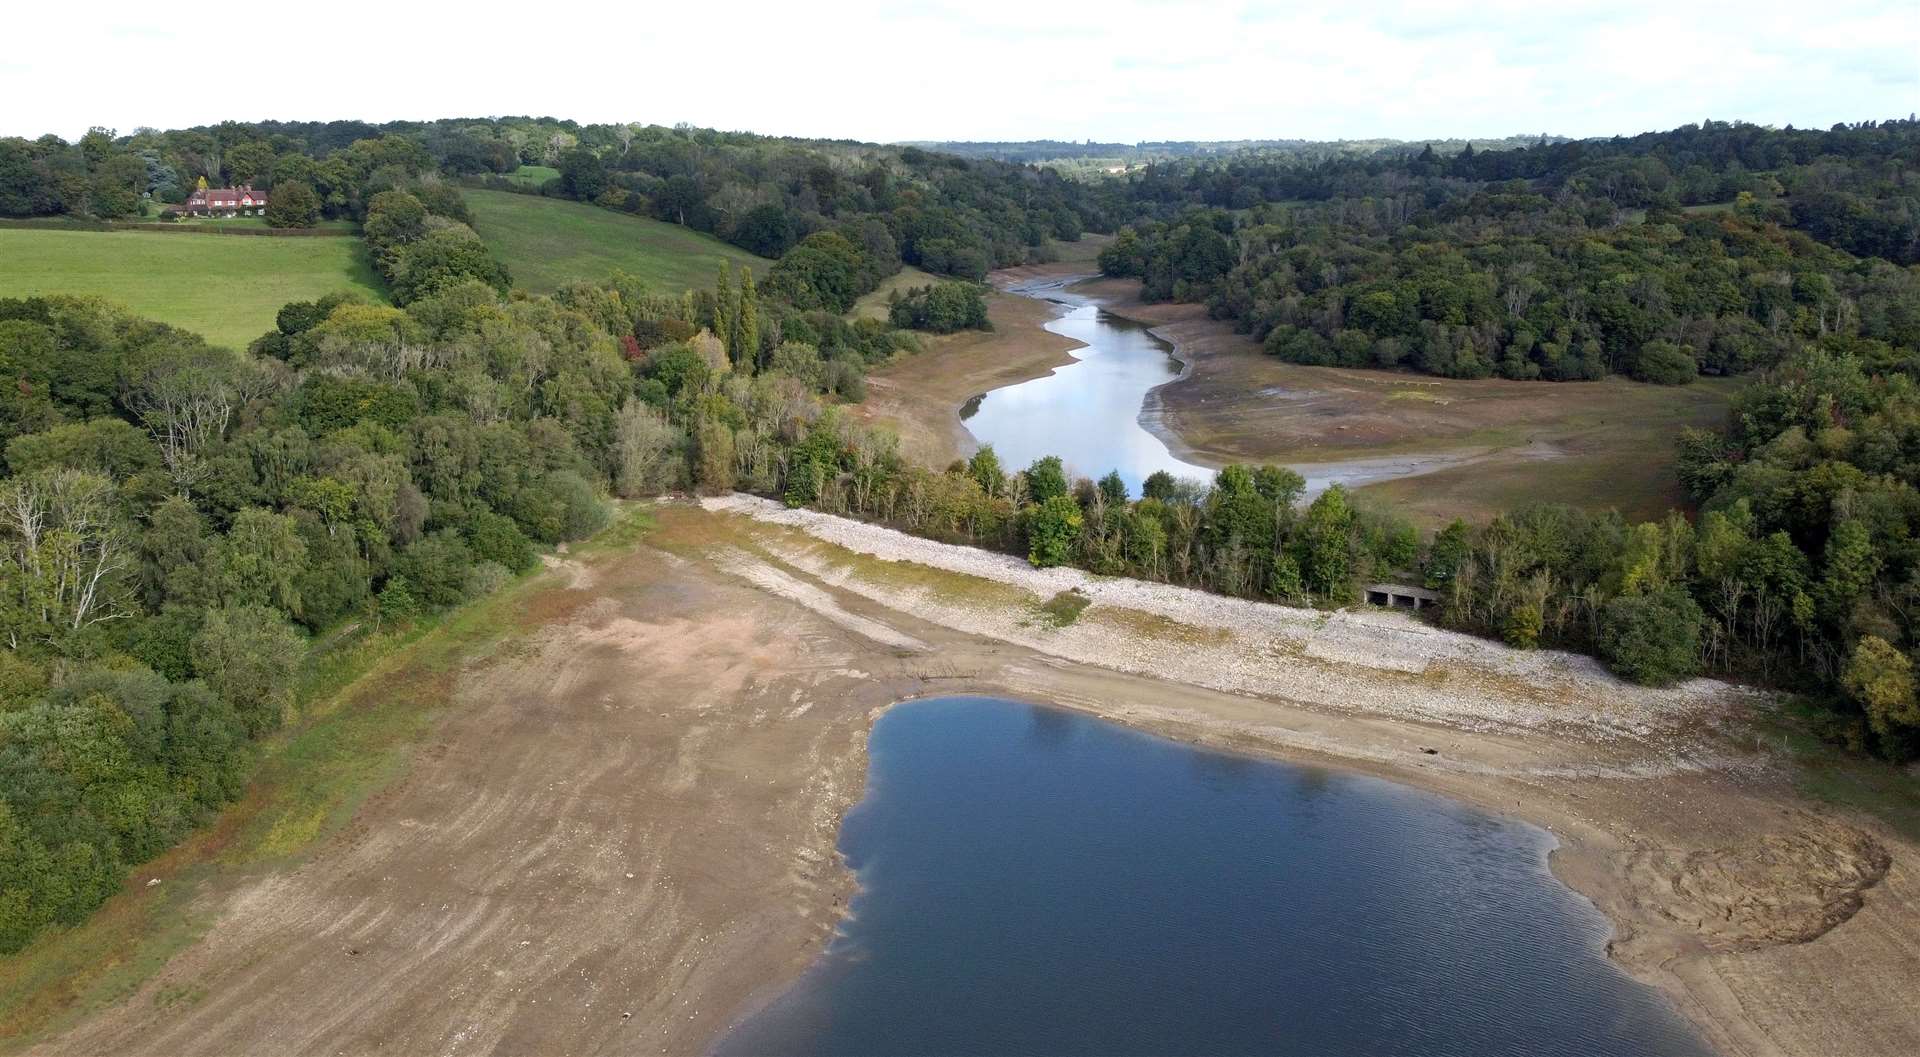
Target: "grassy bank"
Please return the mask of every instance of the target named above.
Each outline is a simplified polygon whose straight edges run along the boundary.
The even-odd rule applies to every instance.
[[[1506,399],[1480,397],[1478,382],[1460,403],[1457,440],[1464,447],[1476,441],[1501,449],[1485,460],[1432,474],[1371,485],[1362,490],[1424,524],[1439,524],[1459,515],[1476,521],[1531,503],[1550,502],[1596,510],[1617,509],[1630,520],[1652,520],[1691,504],[1677,474],[1673,445],[1681,429],[1720,426],[1739,380],[1713,377],[1682,388],[1652,386],[1614,378],[1600,383],[1506,383],[1511,387],[1555,384],[1567,386],[1558,413],[1543,413],[1532,406],[1538,398],[1522,389]],[[1426,400],[1449,400],[1451,388],[1443,385],[1420,387]],[[1447,414],[1448,404],[1431,409],[1435,420]],[[1499,424],[1506,415],[1518,420],[1512,425]]]
[[[850,314],[852,318],[886,320],[891,306],[888,298],[897,291],[903,294],[909,289],[934,285],[944,280],[939,277],[912,266],[903,266],[898,272],[884,280],[876,289],[859,298]]]
[[[297,679],[297,719],[261,745],[257,770],[245,796],[179,846],[135,870],[119,893],[79,927],[50,933],[25,950],[0,962],[0,1052],[11,1052],[88,1011],[124,998],[212,924],[219,893],[255,872],[305,855],[342,830],[365,801],[404,773],[411,749],[449,699],[463,666],[491,655],[493,643],[523,624],[522,602],[546,579],[536,575],[454,612],[395,632],[354,625],[314,644]],[[629,546],[652,526],[644,509],[632,508],[591,545]],[[164,1003],[191,1003],[202,997],[186,986],[160,996]]]
[[[372,269],[363,243],[353,238],[222,238],[147,231],[67,231],[0,227],[0,298],[60,293],[98,295],[126,306],[139,315],[198,332],[214,343],[239,348],[272,327],[278,310],[289,301],[310,299],[333,291],[354,290],[376,300],[384,300],[383,287]]]
[[[617,269],[636,275],[663,292],[711,286],[719,260],[725,260],[736,269],[746,265],[762,276],[771,262],[708,236],[677,225],[614,212],[583,203],[501,191],[470,189],[463,191],[475,220],[475,228],[493,255],[507,265],[517,286],[532,292],[550,292],[572,281],[604,281]]]

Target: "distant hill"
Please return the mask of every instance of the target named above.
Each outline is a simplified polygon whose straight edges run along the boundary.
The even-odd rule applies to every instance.
[[[636,275],[664,293],[711,286],[718,261],[725,259],[735,268],[746,266],[763,276],[771,262],[707,235],[671,223],[625,214],[575,201],[483,189],[467,189],[463,192],[474,217],[474,227],[492,254],[509,268],[516,286],[534,293],[550,292],[574,280],[602,282],[617,269]]]
[[[985,158],[1025,164],[1045,164],[1063,168],[1130,167],[1156,161],[1247,152],[1295,156],[1308,161],[1382,154],[1417,153],[1430,145],[1437,154],[1450,155],[1463,151],[1470,142],[1476,151],[1512,149],[1546,143],[1570,142],[1568,137],[1540,134],[1527,134],[1498,138],[1403,140],[1385,138],[1325,141],[1298,139],[1256,139],[1221,141],[1143,141],[1131,144],[1050,140],[1016,141],[914,141],[904,145],[970,158]]]

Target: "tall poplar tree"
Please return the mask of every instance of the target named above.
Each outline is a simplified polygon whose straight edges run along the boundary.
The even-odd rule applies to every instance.
[[[757,357],[759,346],[759,335],[756,300],[757,294],[751,270],[742,266],[737,310],[734,315],[734,326],[730,344],[736,368],[751,372],[757,365]]]
[[[714,334],[727,344],[731,353],[737,313],[736,296],[732,287],[730,270],[723,259],[719,266],[715,284],[715,295],[714,316],[712,328]],[[733,358],[739,359],[736,353]]]

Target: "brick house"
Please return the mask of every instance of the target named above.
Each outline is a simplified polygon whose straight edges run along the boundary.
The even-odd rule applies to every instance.
[[[249,184],[236,188],[196,189],[184,204],[174,207],[174,211],[190,216],[232,217],[244,215],[264,215],[267,199],[266,192],[254,190]]]

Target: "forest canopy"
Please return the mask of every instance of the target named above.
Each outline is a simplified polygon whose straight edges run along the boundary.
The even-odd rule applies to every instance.
[[[1116,187],[1108,215],[1132,218],[1099,257],[1107,275],[1140,278],[1148,298],[1201,301],[1291,363],[1416,370],[1451,377],[1585,381],[1616,373],[1659,384],[1683,384],[1699,373],[1730,374],[1778,363],[1803,343],[1824,339],[1865,342],[1906,355],[1920,343],[1920,122],[1910,119],[1813,132],[1715,122],[1627,139],[1547,143],[1516,149],[1302,161],[1285,157],[1240,156],[1151,166]]]

